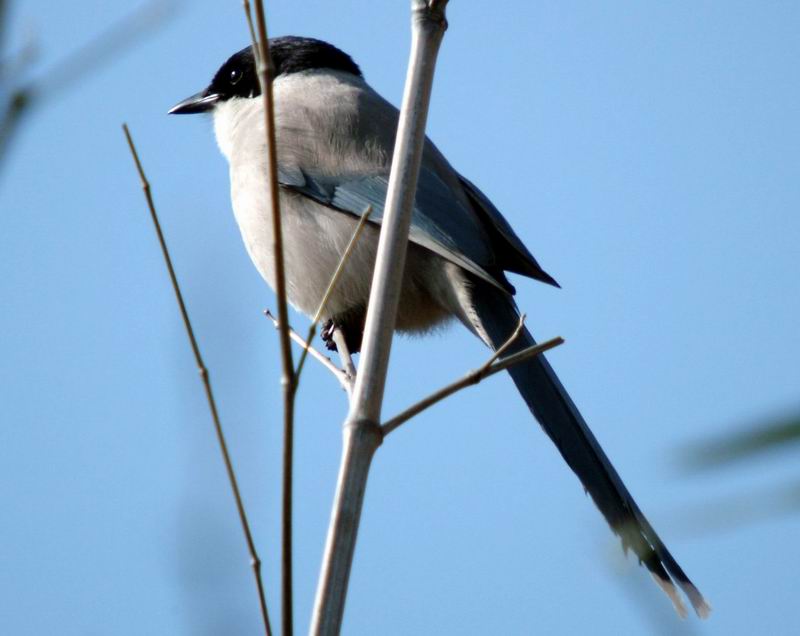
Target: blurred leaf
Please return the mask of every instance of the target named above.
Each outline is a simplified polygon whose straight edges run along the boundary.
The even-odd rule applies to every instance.
[[[0,167],[7,154],[11,139],[22,121],[22,116],[41,103],[44,98],[50,98],[62,91],[71,88],[81,80],[106,64],[118,60],[120,55],[132,46],[140,42],[149,32],[162,25],[175,15],[180,0],[151,0],[105,30],[80,48],[64,57],[53,66],[39,79],[8,89],[9,95],[7,99],[0,95]],[[0,0],[0,37],[5,30],[5,2]],[[30,57],[31,51],[23,50],[16,62],[24,64]]]
[[[800,442],[800,412],[794,411],[788,415],[759,423],[754,426],[691,445],[682,452],[680,460],[684,470],[695,471],[723,468],[733,464],[755,459],[787,448]],[[729,497],[704,502],[682,513],[684,532],[690,535],[727,530],[776,517],[800,512],[800,481],[791,483],[777,484],[768,488],[744,493],[740,491]]]
[[[112,24],[78,49],[60,59],[55,65],[48,69],[43,78],[36,82],[38,92],[49,97],[65,89],[74,87],[78,82],[107,64],[117,61],[121,55],[133,46],[142,42],[145,36],[165,24],[176,15],[180,2],[176,0],[151,0],[118,21]]]
[[[682,463],[686,469],[697,470],[719,467],[731,463],[750,459],[800,443],[800,413],[795,412],[790,415],[779,419],[758,424],[750,429],[730,434],[693,445],[685,451]]]
[[[702,534],[717,534],[721,531],[731,530],[747,525],[769,520],[775,518],[800,512],[800,481],[792,483],[776,485],[711,501],[707,501],[682,511],[677,516],[678,532],[693,537]]]
[[[28,109],[31,103],[31,95],[23,89],[14,92],[9,98],[8,102],[4,107],[4,111],[0,119],[0,159],[5,155],[5,150],[23,115]]]
[[[6,33],[7,11],[7,4],[6,0],[0,0],[0,52],[2,52],[4,48],[5,37]]]

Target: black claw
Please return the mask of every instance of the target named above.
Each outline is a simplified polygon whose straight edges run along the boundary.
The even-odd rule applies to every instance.
[[[323,324],[321,332],[321,336],[326,345],[327,349],[331,351],[339,351],[333,340],[334,330],[339,329],[340,330],[350,354],[355,354],[359,352],[361,347],[363,335],[364,321],[364,310],[357,308],[336,316]]]
[[[339,351],[333,339],[333,334],[336,328],[336,326],[332,320],[327,320],[323,325],[321,332],[321,336],[324,342],[327,349],[334,352]]]

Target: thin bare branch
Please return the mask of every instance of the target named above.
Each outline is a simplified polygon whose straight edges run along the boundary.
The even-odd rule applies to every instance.
[[[548,350],[560,345],[564,342],[563,338],[558,337],[539,344],[529,347],[513,355],[495,362],[493,356],[482,367],[469,373],[461,379],[454,382],[433,393],[387,421],[381,427],[384,437],[395,430],[401,425],[416,415],[460,390],[479,383],[485,379],[503,370],[543,353]],[[504,349],[514,341],[520,332],[522,322],[520,326],[503,346]]]
[[[306,353],[309,349],[310,344],[316,333],[316,329],[322,314],[331,296],[358,241],[365,225],[369,218],[372,212],[372,206],[368,206],[360,218],[355,230],[342,255],[317,310],[309,328],[306,340],[306,345],[298,363],[295,373],[295,379],[298,384],[306,356]],[[351,377],[355,377],[354,373]]]
[[[522,313],[519,318],[518,325],[509,337],[494,353],[487,361],[481,369],[485,369],[491,366],[494,362],[500,358],[519,336],[523,329],[526,318],[526,314]]]
[[[293,636],[293,568],[292,564],[293,542],[292,534],[294,406],[296,391],[296,381],[290,343],[281,212],[278,185],[277,154],[271,62],[264,9],[262,0],[254,0],[256,30],[250,28],[251,36],[255,33],[259,37],[252,42],[257,61],[257,72],[261,89],[265,122],[266,158],[273,227],[273,246],[275,277],[275,291],[277,300],[282,371],[283,407],[283,424],[282,525],[282,579],[282,606],[281,619],[283,636]],[[252,24],[249,2],[244,2],[244,8],[248,23]]]
[[[181,291],[156,211],[149,182],[145,175],[135,146],[127,125],[123,123],[123,130],[138,173],[161,249],[186,332],[189,339],[199,373],[203,383],[217,438],[224,462],[226,471],[247,545],[256,582],[262,619],[266,636],[272,636],[261,573],[261,561],[257,553],[232,462],[222,427],[211,385],[210,375],[204,364]]]
[[[243,0],[243,7],[245,14],[254,54],[257,66],[260,62],[260,52],[258,44],[258,39],[256,34],[252,16],[251,6],[249,0]]]
[[[336,366],[330,358],[326,356],[307,342],[303,337],[290,327],[289,330],[290,338],[304,350],[307,350],[309,354],[317,360],[334,375],[349,396],[352,390],[352,381],[348,376],[346,372]],[[280,322],[268,309],[264,311],[265,316],[271,320],[277,330]]]

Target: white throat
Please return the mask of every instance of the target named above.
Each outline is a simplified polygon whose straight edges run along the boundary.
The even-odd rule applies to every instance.
[[[232,150],[236,139],[243,124],[248,130],[248,135],[258,134],[258,129],[263,130],[263,118],[260,118],[260,127],[257,115],[261,111],[263,102],[260,97],[253,98],[233,98],[217,105],[214,110],[213,115],[215,134],[219,148],[230,163]]]

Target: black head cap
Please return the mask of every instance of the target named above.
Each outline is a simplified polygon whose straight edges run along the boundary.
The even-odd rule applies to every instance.
[[[320,40],[293,36],[284,36],[269,40],[270,55],[274,77],[318,69],[328,69],[342,71],[361,77],[361,72],[359,68],[348,55],[332,45]],[[206,90],[181,102],[170,110],[170,114],[178,114],[204,112],[212,109],[216,103],[225,101],[233,97],[255,97],[261,94],[253,51],[250,45],[230,57],[217,72]]]

